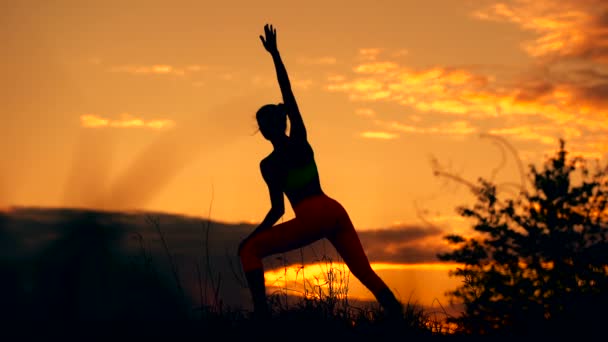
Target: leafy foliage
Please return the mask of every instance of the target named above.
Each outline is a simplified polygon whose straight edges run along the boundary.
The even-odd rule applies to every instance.
[[[458,207],[459,215],[472,220],[475,233],[471,236],[450,235],[445,238],[454,249],[438,256],[441,260],[458,262],[464,265],[451,274],[464,280],[462,285],[447,294],[454,300],[465,304],[465,312],[454,320],[463,332],[478,334],[511,334],[558,333],[574,329],[587,331],[600,329],[601,310],[608,304],[608,168],[596,164],[592,171],[583,158],[568,158],[563,139],[555,156],[548,158],[541,170],[530,164],[529,178],[533,186],[531,191],[523,190],[514,198],[504,200],[498,199],[496,185],[481,178],[474,191],[478,201],[471,207]]]

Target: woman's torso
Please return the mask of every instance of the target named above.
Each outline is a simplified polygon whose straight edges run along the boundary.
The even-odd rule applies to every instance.
[[[296,141],[289,139],[287,144],[280,148],[276,148],[265,160],[269,165],[271,172],[270,177],[281,186],[281,188],[288,198],[293,208],[304,199],[309,197],[323,194],[320,183],[319,175],[312,148],[307,141]]]

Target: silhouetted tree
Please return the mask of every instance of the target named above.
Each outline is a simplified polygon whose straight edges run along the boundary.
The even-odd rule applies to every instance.
[[[474,190],[478,202],[471,207],[458,207],[459,215],[472,220],[475,233],[470,236],[449,235],[445,238],[454,248],[449,252],[437,255],[441,260],[458,262],[464,265],[451,274],[463,278],[463,285],[448,293],[452,300],[464,303],[465,309],[461,316],[453,319],[463,332],[478,334],[511,334],[515,335],[598,331],[604,327],[600,322],[608,300],[608,168],[596,164],[593,170],[588,166],[589,161],[579,157],[569,158],[563,139],[555,156],[548,158],[541,170],[530,164],[529,178],[533,186],[531,191],[523,190],[513,199],[502,200],[497,197],[496,185],[481,178]]]

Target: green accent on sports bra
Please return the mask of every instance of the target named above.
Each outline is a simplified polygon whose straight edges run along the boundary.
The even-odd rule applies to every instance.
[[[290,169],[287,174],[285,185],[285,190],[289,191],[298,189],[303,187],[313,180],[318,176],[318,172],[316,164],[314,160],[309,163],[299,168]]]

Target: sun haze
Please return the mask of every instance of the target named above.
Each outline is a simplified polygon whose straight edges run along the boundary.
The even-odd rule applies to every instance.
[[[370,259],[378,265],[436,263],[435,253],[446,246],[440,238],[446,233],[467,231],[466,222],[455,213],[455,206],[472,203],[473,197],[462,184],[437,176],[437,170],[469,180],[485,177],[501,182],[520,183],[522,165],[541,162],[557,148],[560,137],[567,140],[570,152],[592,158],[605,158],[608,148],[608,64],[606,3],[600,0],[580,1],[519,0],[513,1],[384,1],[381,6],[369,1],[334,2],[311,0],[304,3],[269,1],[261,4],[243,0],[230,3],[178,1],[58,1],[11,1],[0,15],[6,29],[0,33],[4,46],[0,61],[4,65],[0,99],[0,208],[13,205],[94,208],[118,210],[146,209],[213,218],[225,222],[260,222],[270,206],[267,190],[259,172],[259,162],[272,148],[256,131],[255,112],[263,104],[281,102],[273,66],[258,38],[264,24],[271,21],[278,29],[278,43],[313,146],[324,190],[345,205],[357,230],[368,234]],[[288,208],[284,220],[294,214]]]

